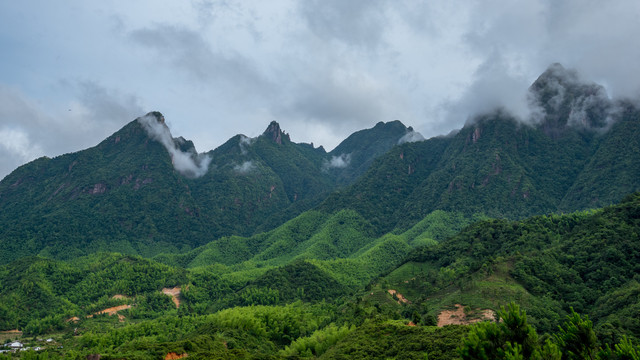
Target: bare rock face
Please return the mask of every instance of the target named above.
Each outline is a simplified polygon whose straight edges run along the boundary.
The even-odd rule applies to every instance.
[[[276,121],[272,121],[267,128],[263,134],[265,136],[266,136],[271,139],[276,143],[281,145],[282,143],[283,138],[289,141],[289,135],[285,133],[281,130],[280,126]]]

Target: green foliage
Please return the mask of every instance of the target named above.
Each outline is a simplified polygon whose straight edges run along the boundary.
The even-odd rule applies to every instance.
[[[154,293],[165,287],[187,283],[187,275],[183,271],[137,257],[102,253],[79,259],[72,263],[64,263],[35,257],[22,259],[5,266],[5,271],[1,281],[5,285],[0,291],[0,298],[5,306],[12,309],[9,316],[0,318],[0,329],[7,329],[23,328],[27,334],[37,334],[69,328],[71,324],[65,320],[75,316],[84,316],[111,306],[120,305],[122,301],[110,299],[117,294],[132,296],[147,294],[140,302],[141,307],[140,312],[147,311],[155,312],[160,311],[162,306],[154,305]],[[163,294],[155,300],[169,300]]]
[[[224,310],[206,317],[202,326],[198,331],[207,332],[214,328],[223,329],[233,329],[240,330],[254,336],[266,338],[270,341],[283,346],[302,336],[308,336],[320,327],[324,325],[328,318],[321,305],[314,307],[309,307],[298,302],[289,305],[276,307],[264,306],[236,307]]]
[[[455,212],[448,212],[440,210],[435,210],[427,215],[427,216],[401,235],[413,246],[428,246],[447,239],[457,233],[472,222],[480,220],[479,216],[472,218],[465,217],[463,214]]]
[[[584,319],[578,314],[571,309],[571,314],[567,318],[563,326],[559,328],[559,332],[554,336],[557,342],[566,359],[594,359],[597,349],[597,339],[592,324],[587,315]]]
[[[371,359],[375,358],[424,359],[426,353],[430,359],[458,359],[455,349],[467,331],[467,327],[455,326],[449,326],[444,328],[426,327],[413,327],[407,326],[403,323],[393,322],[381,322],[369,321],[360,326],[348,336],[343,339],[323,354],[319,359]]]
[[[510,303],[506,309],[502,307],[498,314],[501,321],[496,323],[492,322],[483,322],[473,327],[460,349],[460,354],[463,359],[530,359],[536,350],[538,337],[536,331],[531,325],[527,324],[526,312],[522,312],[516,303]]]
[[[603,348],[597,348],[597,338],[588,317],[583,318],[573,311],[552,338],[547,337],[544,343],[538,342],[535,329],[526,323],[526,315],[520,312],[517,305],[510,303],[508,312],[503,307],[500,316],[504,316],[503,322],[493,323],[482,323],[474,325],[459,350],[463,359],[597,359],[601,360],[610,359],[639,359],[640,348],[635,347],[627,337],[623,337],[619,343],[614,345],[614,351],[608,344]]]
[[[426,264],[411,285],[418,286],[425,291],[450,293],[456,289],[466,293],[474,293],[495,298],[506,294],[487,294],[486,289],[502,279],[516,283],[525,291],[527,311],[533,315],[532,322],[543,331],[552,331],[560,324],[561,318],[554,319],[548,308],[557,308],[569,312],[571,307],[582,312],[588,312],[595,316],[596,328],[605,330],[607,322],[622,332],[613,335],[610,341],[616,341],[623,334],[638,336],[637,300],[639,295],[636,277],[640,276],[640,269],[637,265],[640,258],[638,209],[640,205],[640,193],[628,197],[618,205],[599,210],[563,215],[538,216],[521,221],[492,220],[480,222],[464,229],[457,235],[435,246],[417,248],[407,257],[408,262]]]
[[[323,354],[330,348],[353,332],[357,328],[354,326],[347,326],[337,327],[334,323],[327,326],[312,333],[310,336],[298,338],[283,350],[280,353],[281,356],[288,357],[295,357],[308,358],[321,356]]]
[[[388,151],[395,146],[404,135],[413,130],[412,128],[406,128],[400,121],[396,120],[385,123],[379,121],[373,128],[359,131],[352,134],[343,141],[334,149],[328,154],[335,157],[346,156],[348,161],[349,166],[343,168],[339,168],[327,166],[326,170],[335,175],[339,184],[349,184],[357,180],[357,178],[367,171],[375,159]]]
[[[598,354],[599,359],[623,360],[640,360],[640,347],[634,346],[630,340],[626,336],[621,339],[620,343],[616,344],[613,351],[607,344],[607,348],[602,350]]]
[[[575,102],[597,92],[596,87],[571,85],[559,107],[546,107],[547,117],[537,126],[523,126],[501,110],[479,117],[451,136],[396,146],[398,138],[410,130],[396,121],[354,134],[328,155],[322,148],[293,143],[274,121],[258,139],[235,137],[209,154],[213,167],[197,180],[177,174],[164,147],[149,138],[135,121],[94,148],[52,159],[41,158],[18,169],[0,182],[0,330],[20,328],[25,335],[52,334],[65,348],[50,348],[45,353],[25,352],[24,358],[82,358],[98,352],[106,358],[163,358],[168,352],[187,353],[193,358],[456,358],[461,339],[469,333],[459,352],[464,358],[511,359],[558,359],[562,358],[637,359],[640,331],[640,193],[632,194],[613,207],[570,214],[538,216],[518,221],[505,220],[554,211],[581,209],[609,204],[638,189],[639,110],[623,102],[607,133],[591,132],[606,125],[599,116],[606,114],[607,101],[584,108],[586,128],[577,128],[568,121]],[[481,309],[493,309],[508,300],[517,300],[527,312],[512,304],[498,312],[502,322],[434,328],[440,308],[463,303],[466,316],[475,320]],[[532,88],[543,102],[555,96],[542,79]],[[160,289],[181,286],[179,309]],[[124,304],[133,306],[113,316],[95,314],[105,308]],[[351,156],[349,167],[330,167],[331,156]],[[176,146],[197,156],[191,142],[175,138]],[[539,338],[533,326],[547,333]],[[410,302],[398,301],[401,292]]]
[[[479,213],[492,217],[513,219],[557,211],[572,211],[608,205],[621,200],[627,194],[640,189],[637,158],[640,153],[640,110],[628,103],[619,104],[622,111],[612,119],[611,129],[607,132],[601,131],[601,124],[592,128],[582,128],[568,122],[571,106],[569,101],[569,111],[554,111],[537,126],[524,126],[507,113],[498,111],[479,116],[453,135],[395,147],[375,161],[368,171],[352,186],[330,195],[319,208],[330,211],[347,208],[356,210],[371,222],[382,233],[394,230],[407,230],[436,209],[459,213],[469,217]],[[590,96],[589,86],[574,89],[578,98]]]
[[[328,274],[321,270],[317,266],[305,261],[297,261],[292,264],[270,270],[263,275],[252,281],[238,293],[238,305],[244,306],[249,305],[275,305],[288,303],[297,300],[302,300],[306,302],[313,302],[322,300],[331,301],[342,297],[350,292],[349,288],[341,284]]]
[[[343,147],[361,149],[353,152],[353,166],[327,171],[326,166],[331,157],[323,149],[293,142],[276,126],[253,140],[239,135],[207,154],[211,160],[210,170],[202,177],[195,179],[183,176],[173,168],[171,156],[160,143],[150,138],[138,121],[134,120],[93,148],[53,158],[42,158],[18,168],[0,182],[0,247],[0,264],[5,264],[20,257],[37,254],[58,259],[69,259],[101,251],[111,251],[150,257],[162,253],[181,253],[225,236],[246,236],[270,230],[316,205],[340,184],[352,181],[370,166],[372,159],[389,150],[406,131],[403,124],[396,122],[353,135]],[[182,151],[198,156],[192,142],[179,138],[173,141]],[[274,141],[280,135],[281,142]]]

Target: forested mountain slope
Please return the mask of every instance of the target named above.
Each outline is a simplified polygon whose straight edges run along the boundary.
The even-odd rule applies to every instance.
[[[608,336],[630,335],[636,337],[640,336],[639,298],[640,262],[640,192],[625,198],[620,204],[598,210],[561,215],[537,216],[519,221],[497,220],[482,221],[466,228],[456,235],[436,245],[417,248],[407,258],[407,262],[389,274],[386,281],[414,303],[438,307],[449,306],[457,303],[474,308],[488,307],[496,309],[496,305],[515,300],[526,309],[532,321],[540,331],[553,331],[560,323],[563,313],[569,313],[571,308],[592,318],[597,329]]]
[[[392,146],[410,130],[400,123],[378,124],[375,129],[364,130],[351,136],[343,148],[354,153],[352,163],[344,163],[339,167],[330,166],[332,157],[321,147],[293,143],[276,122],[272,122],[263,135],[253,138],[238,135],[216,149],[206,153],[197,153],[192,143],[181,138],[173,138],[160,113],[155,112],[133,121],[95,147],[51,159],[44,157],[18,168],[0,182],[0,234],[0,263],[35,254],[65,259],[104,250],[149,256],[162,252],[182,252],[227,235],[247,235],[272,229],[322,201],[340,183],[349,182],[351,177],[370,163],[371,159]],[[363,151],[377,145],[375,152]]]
[[[613,204],[630,192],[640,190],[640,142],[640,109],[630,102],[609,100],[601,86],[580,82],[574,73],[554,64],[529,89],[536,112],[530,123],[523,123],[501,109],[472,119],[458,132],[420,142],[401,144],[376,160],[367,173],[350,187],[332,194],[319,208],[329,212],[347,208],[357,211],[374,224],[383,233],[394,229],[405,230],[434,210],[457,211],[469,215],[478,214],[501,218],[517,218],[558,211],[571,211]]]
[[[640,332],[638,304],[640,268],[640,192],[625,198],[620,204],[598,210],[561,215],[537,216],[519,221],[487,220],[469,226],[450,238],[418,248],[389,267],[378,268],[371,281],[346,285],[344,281],[355,267],[341,267],[333,260],[293,259],[249,277],[243,269],[238,270],[239,277],[221,275],[220,266],[200,266],[187,270],[160,264],[140,257],[111,254],[97,254],[65,262],[34,257],[21,259],[0,267],[0,326],[5,330],[17,328],[29,334],[53,334],[66,350],[46,350],[55,359],[62,352],[85,356],[92,353],[114,356],[153,358],[175,352],[197,357],[243,358],[288,357],[361,358],[387,356],[422,358],[424,353],[446,359],[456,358],[461,339],[470,329],[460,326],[434,327],[458,303],[469,319],[512,301],[518,302],[528,313],[527,320],[541,333],[557,333],[565,315],[573,309],[593,319],[599,346],[618,344],[628,336],[636,345]],[[422,230],[437,228],[424,224],[400,236],[388,234],[376,243],[381,244],[390,241],[407,242]],[[366,235],[366,226],[352,214],[332,219]],[[160,291],[178,288],[179,307]],[[372,264],[389,262],[389,251],[384,251]],[[110,308],[119,316],[99,314]]]

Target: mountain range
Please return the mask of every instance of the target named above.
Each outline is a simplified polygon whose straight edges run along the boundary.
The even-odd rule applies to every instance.
[[[467,217],[484,216],[514,219],[551,212],[566,212],[609,205],[640,188],[640,165],[636,160],[640,150],[640,111],[630,102],[609,100],[602,86],[580,82],[576,74],[555,63],[531,85],[530,96],[534,113],[529,124],[518,120],[502,109],[470,119],[462,129],[449,135],[421,141],[420,135],[396,120],[352,134],[329,153],[310,144],[296,143],[273,121],[261,136],[252,139],[239,134],[209,153],[197,153],[192,142],[172,137],[161,113],[153,112],[128,124],[95,147],[54,158],[40,158],[15,170],[0,182],[0,240],[3,248],[2,263],[30,254],[66,259],[102,250],[150,256],[171,252],[184,252],[228,235],[248,236],[271,230],[311,208],[330,214],[347,208],[355,211],[372,224],[377,235],[406,230],[435,210],[463,213]]]
[[[17,169],[0,182],[0,205],[4,209],[0,215],[2,246],[10,251],[3,252],[3,262],[33,253],[67,259],[90,252],[105,250],[149,256],[162,252],[183,251],[227,235],[248,235],[272,228],[316,205],[332,190],[354,181],[368,166],[374,157],[387,150],[412,131],[398,121],[377,124],[374,128],[354,133],[332,152],[306,144],[294,144],[276,122],[272,122],[261,136],[251,139],[241,135],[235,136],[216,149],[204,154],[197,154],[192,143],[181,138],[172,138],[161,113],[153,112],[128,124],[93,148],[53,158],[40,158]]]
[[[154,111],[134,120],[93,148],[52,158],[41,158],[19,167],[0,182],[0,330],[20,329],[32,335],[65,332],[65,343],[83,356],[98,352],[113,357],[157,358],[175,352],[203,358],[425,358],[456,358],[456,348],[469,328],[432,328],[450,314],[475,321],[509,301],[516,301],[530,314],[529,323],[542,332],[553,334],[573,310],[590,315],[601,346],[620,344],[621,339],[640,339],[639,281],[640,187],[640,108],[634,100],[610,100],[602,86],[581,80],[575,72],[553,63],[529,88],[530,116],[521,120],[502,108],[470,118],[462,128],[446,135],[428,139],[396,120],[353,133],[333,150],[292,141],[274,120],[258,138],[236,135],[214,150],[199,153],[191,141],[172,136],[162,114]],[[120,320],[97,316],[102,308],[123,307]],[[160,290],[173,295],[177,288],[176,307]],[[401,341],[417,344],[415,348],[396,348]]]

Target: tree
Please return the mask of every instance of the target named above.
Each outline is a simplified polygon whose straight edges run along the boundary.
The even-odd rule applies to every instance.
[[[559,329],[559,333],[554,336],[563,354],[563,359],[577,360],[586,359],[595,359],[597,348],[597,338],[591,322],[586,315],[584,319],[571,308],[571,314],[567,315],[565,323]]]
[[[487,359],[531,359],[535,353],[537,357],[538,338],[537,334],[532,326],[527,324],[526,312],[520,310],[519,306],[512,302],[507,308],[501,307],[497,323],[485,322],[475,325],[459,350],[460,354],[463,359]]]

